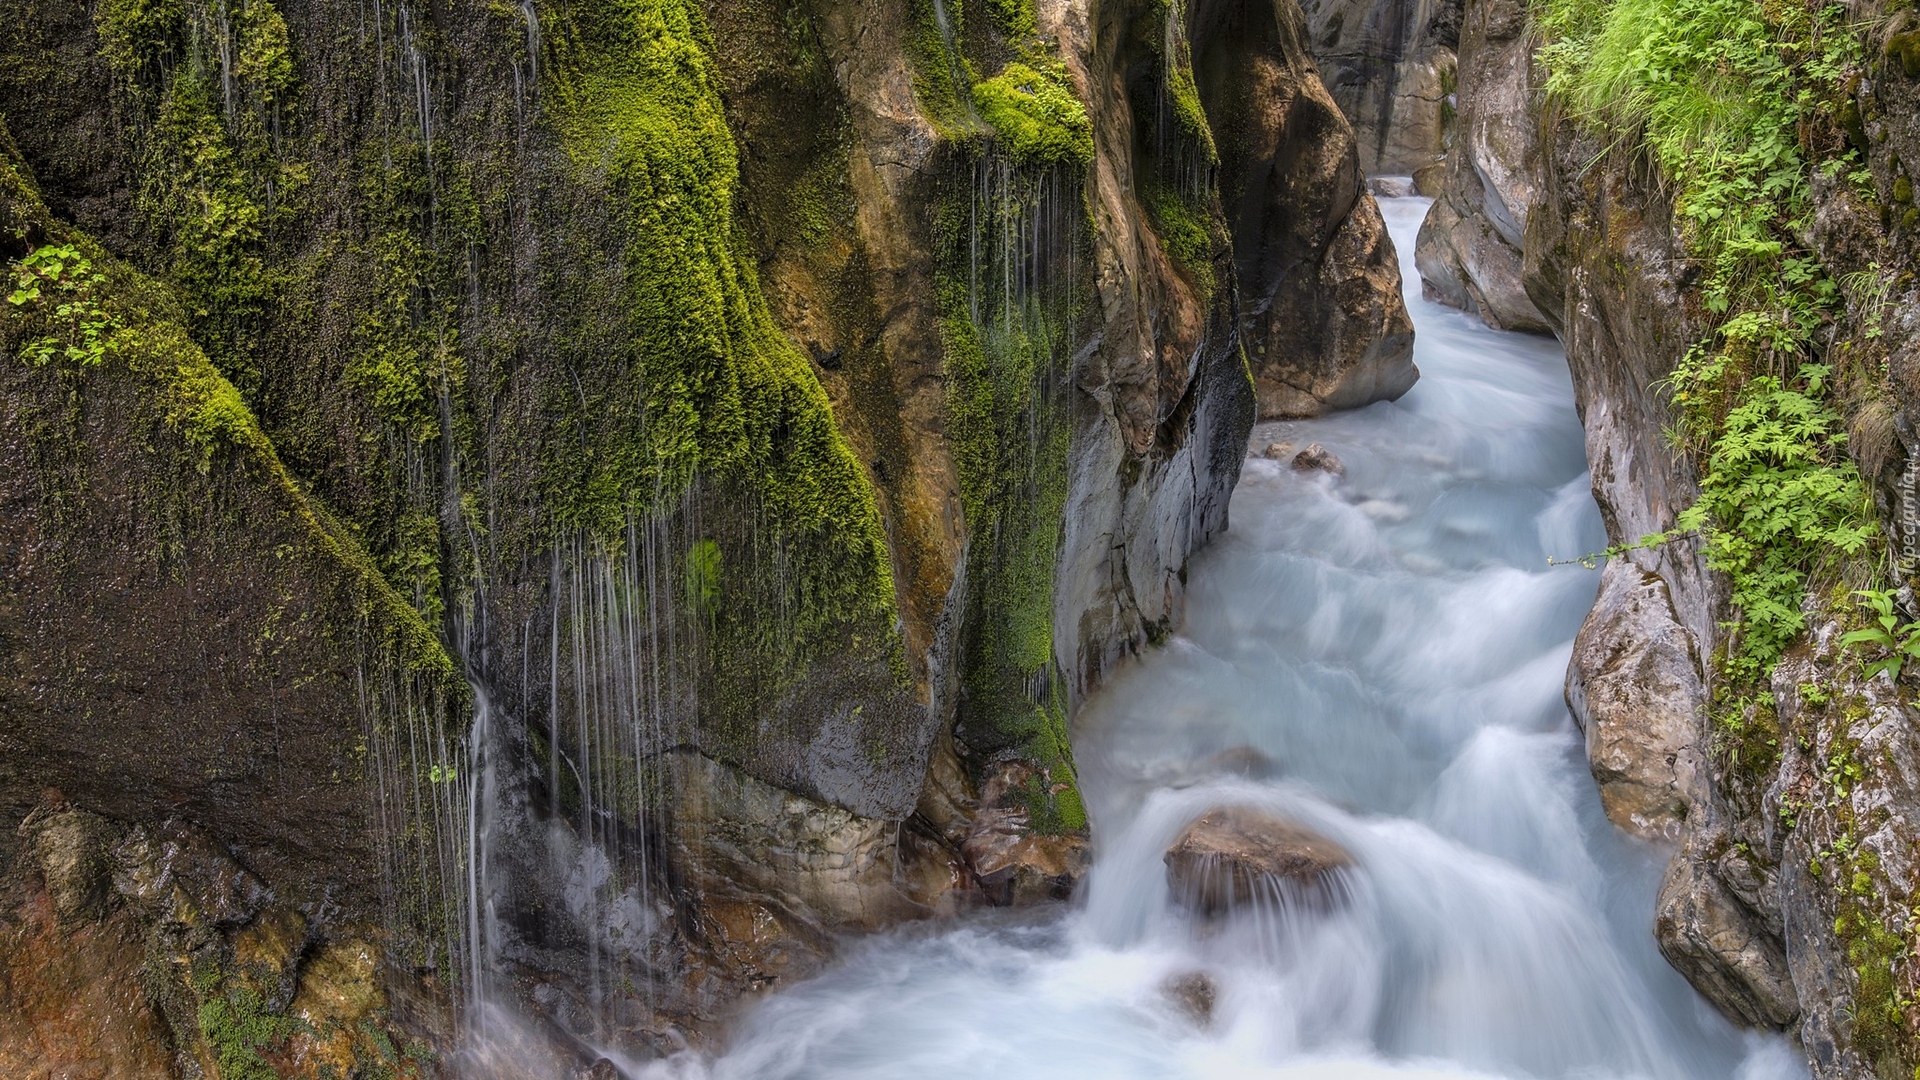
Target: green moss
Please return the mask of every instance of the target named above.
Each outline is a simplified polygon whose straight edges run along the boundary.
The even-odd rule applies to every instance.
[[[213,9],[202,3],[115,0],[95,12],[105,56],[120,78],[141,121],[134,133],[141,163],[138,208],[168,261],[162,270],[188,303],[189,325],[202,347],[251,400],[263,381],[266,320],[284,276],[265,256],[268,236],[292,220],[311,175],[307,166],[282,155],[287,108],[297,87],[287,28],[277,8],[266,0]],[[238,45],[229,67],[204,42],[224,39],[230,25]]]
[[[1084,106],[1075,94],[1063,66],[1045,65],[1042,70],[1019,62],[1009,63],[999,74],[972,87],[972,99],[980,115],[993,130],[1002,149],[1017,163],[1033,166],[1069,165],[1084,168],[1093,160],[1092,128]]]
[[[562,443],[549,460],[548,493],[562,524],[617,543],[630,517],[668,510],[698,477],[753,494],[765,525],[796,559],[787,576],[789,620],[777,633],[804,642],[854,620],[891,618],[893,599],[890,564],[871,488],[833,420],[828,400],[807,361],[773,324],[749,253],[736,229],[737,155],[725,118],[705,23],[699,6],[685,0],[606,0],[574,7],[552,26],[558,62],[548,66],[554,117],[578,171],[607,185],[627,228],[624,307],[632,346],[631,365],[601,402],[583,442]]]
[[[182,36],[186,13],[183,0],[104,0],[95,8],[95,23],[101,39],[102,56],[119,76],[130,83],[137,83],[156,64],[175,50]]]
[[[1920,30],[1912,30],[1890,36],[1886,45],[1886,54],[1889,59],[1897,61],[1906,75],[1910,77],[1920,77]]]
[[[1025,39],[1037,35],[1037,21],[1033,0],[986,0],[986,6],[994,27],[1002,34],[1011,39]]]
[[[1175,121],[1184,134],[1200,148],[1205,159],[1212,163],[1219,159],[1211,128],[1205,113],[1182,38],[1180,55],[1166,63],[1165,84]]]
[[[263,1054],[278,1048],[304,1027],[295,1019],[270,1012],[260,994],[245,985],[226,986],[215,976],[196,978],[194,987],[200,999],[197,1017],[200,1033],[217,1066],[220,1080],[275,1080],[279,1075]]]
[[[1203,307],[1211,305],[1218,286],[1212,258],[1221,240],[1216,234],[1216,221],[1210,207],[1197,208],[1187,199],[1156,180],[1151,180],[1141,187],[1142,201],[1149,213],[1155,232],[1177,267],[1193,286]]]
[[[988,755],[1011,749],[1042,767],[1047,781],[1027,794],[1035,827],[1053,831],[1085,827],[1068,733],[1066,701],[1054,659],[1053,598],[1066,496],[1070,432],[1064,365],[1085,298],[1086,282],[1061,278],[1009,293],[999,288],[1000,237],[1027,233],[1030,216],[1049,212],[1033,188],[1017,181],[1009,186],[956,184],[942,206],[939,234],[940,294],[946,376],[948,429],[968,535],[960,729],[969,744]],[[1079,194],[1071,188],[1058,198],[1078,211]],[[977,289],[970,277],[977,270],[983,280]]]

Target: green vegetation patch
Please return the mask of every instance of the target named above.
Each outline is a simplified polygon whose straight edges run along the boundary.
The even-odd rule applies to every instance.
[[[1012,61],[995,77],[973,86],[972,97],[980,116],[993,128],[1002,149],[1017,163],[1033,166],[1066,165],[1084,168],[1092,163],[1094,150],[1091,124],[1084,106],[1071,87],[1063,65],[1044,64],[1039,68]]]
[[[774,325],[734,214],[738,183],[737,149],[726,122],[702,8],[686,0],[601,0],[574,6],[550,26],[557,62],[547,66],[554,120],[577,169],[609,187],[626,231],[623,299],[632,348],[615,380],[618,391],[601,397],[576,442],[559,441],[548,463],[550,493],[560,524],[617,543],[629,518],[671,508],[698,476],[754,493],[762,521],[799,559],[786,578],[793,603],[785,630],[801,639],[860,618],[888,618],[894,608],[890,564],[871,487],[832,418],[829,401],[807,361]]]
[[[1818,334],[1844,312],[1838,286],[1799,238],[1808,232],[1813,169],[1862,177],[1858,157],[1837,134],[1843,83],[1860,64],[1861,44],[1840,6],[1771,5],[1750,0],[1547,0],[1541,11],[1549,91],[1579,119],[1617,140],[1636,140],[1671,184],[1683,243],[1705,270],[1702,294],[1714,328],[1691,348],[1668,381],[1680,423],[1675,437],[1700,466],[1701,497],[1669,533],[1643,538],[1642,545],[1697,532],[1705,538],[1708,565],[1728,575],[1736,615],[1720,665],[1727,684],[1722,718],[1730,723],[1764,693],[1775,662],[1804,629],[1803,607],[1813,581],[1872,549],[1879,540],[1866,487],[1846,450],[1845,426]]]

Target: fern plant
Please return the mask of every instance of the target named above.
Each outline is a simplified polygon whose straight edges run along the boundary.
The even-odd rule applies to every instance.
[[[1903,623],[1896,610],[1893,592],[1878,590],[1861,590],[1854,593],[1873,614],[1868,626],[1845,634],[1841,643],[1850,646],[1869,646],[1885,655],[1865,666],[1866,675],[1870,678],[1885,670],[1891,679],[1897,681],[1908,659],[1920,658],[1920,622],[1908,621]]]

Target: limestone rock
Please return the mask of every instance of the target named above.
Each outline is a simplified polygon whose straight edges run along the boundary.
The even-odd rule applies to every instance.
[[[1460,0],[1303,0],[1307,41],[1329,91],[1355,129],[1361,167],[1366,173],[1407,175],[1443,160],[1448,126],[1448,95],[1460,22]]]
[[[1732,1019],[1746,1026],[1781,1028],[1793,1022],[1800,1008],[1783,945],[1714,873],[1712,864],[1691,848],[1676,855],[1669,864],[1656,904],[1655,934],[1663,955],[1701,992]]]
[[[1398,263],[1377,206],[1365,186],[1352,127],[1314,73],[1312,58],[1299,53],[1299,12],[1288,5],[1240,0],[1214,0],[1194,6],[1196,70],[1216,72],[1201,89],[1208,115],[1234,119],[1216,124],[1245,333],[1261,418],[1303,417],[1400,397],[1419,376],[1411,361],[1412,327],[1403,304]]]
[[[824,927],[873,930],[912,913],[911,906],[895,885],[893,848],[897,826],[788,792],[700,754],[683,751],[670,756],[678,799],[671,854],[677,878],[698,895],[723,895],[740,888],[777,898],[797,918]]]
[[[1351,855],[1332,841],[1302,826],[1250,808],[1231,807],[1210,811],[1187,828],[1165,853],[1168,883],[1176,899],[1189,909],[1206,916],[1220,915],[1257,899],[1273,898],[1296,902],[1313,909],[1327,909],[1343,902],[1347,891],[1341,875],[1354,864]]]
[[[1264,449],[1261,456],[1269,460],[1288,460],[1295,452],[1295,444],[1290,442],[1274,442],[1268,444]]]
[[[1289,465],[1292,470],[1300,473],[1323,472],[1337,477],[1345,475],[1345,466],[1339,457],[1319,443],[1312,443],[1295,455]]]
[[[1428,299],[1477,312],[1491,327],[1544,333],[1551,327],[1524,287],[1524,237],[1528,218],[1540,197],[1545,165],[1535,129],[1531,32],[1525,0],[1476,0],[1466,6],[1459,46],[1457,103],[1458,121],[1443,185],[1416,240],[1416,261]]]
[[[1607,815],[1617,826],[1647,838],[1678,840],[1693,798],[1705,796],[1705,763],[1700,744],[1706,730],[1707,693],[1699,653],[1686,629],[1679,622],[1664,580],[1626,560],[1616,558],[1603,571],[1600,594],[1577,636],[1567,674],[1566,697],[1571,711],[1585,733],[1589,760]]]

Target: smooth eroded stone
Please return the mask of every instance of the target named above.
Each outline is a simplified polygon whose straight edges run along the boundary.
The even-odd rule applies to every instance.
[[[1341,875],[1355,863],[1351,855],[1336,843],[1300,825],[1249,807],[1228,807],[1211,811],[1190,825],[1168,849],[1164,857],[1168,882],[1176,901],[1201,915],[1214,916],[1256,901],[1298,904],[1322,911],[1344,902],[1347,891]]]

